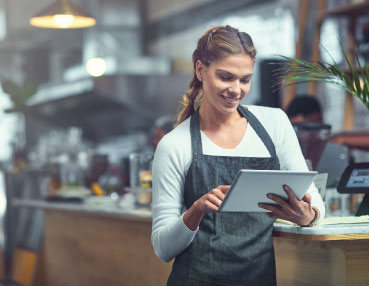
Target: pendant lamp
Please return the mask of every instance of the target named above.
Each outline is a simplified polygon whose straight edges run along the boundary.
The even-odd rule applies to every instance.
[[[35,16],[30,19],[30,25],[42,28],[65,29],[84,28],[89,27],[95,25],[96,20],[85,11],[77,5],[72,3],[68,0],[58,0]]]

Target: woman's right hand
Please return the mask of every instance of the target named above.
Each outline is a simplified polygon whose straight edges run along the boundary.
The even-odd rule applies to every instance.
[[[187,210],[183,217],[184,222],[189,229],[193,230],[193,231],[197,229],[203,217],[207,212],[212,211],[218,211],[219,208],[223,201],[231,186],[229,185],[225,186],[221,185],[213,189],[196,201],[194,203],[191,208]]]
[[[194,204],[197,204],[197,209],[204,214],[210,211],[218,211],[219,208],[223,201],[231,186],[222,186],[222,185],[216,187],[196,201]]]

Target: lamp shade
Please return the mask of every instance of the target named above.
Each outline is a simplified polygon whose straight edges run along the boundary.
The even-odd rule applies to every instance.
[[[95,25],[96,20],[81,8],[67,0],[58,0],[50,6],[35,16],[30,19],[30,24],[33,26],[44,28],[64,29],[83,28],[89,27]]]

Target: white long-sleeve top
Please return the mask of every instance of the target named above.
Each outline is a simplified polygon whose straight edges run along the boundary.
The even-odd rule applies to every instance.
[[[173,130],[163,137],[159,143],[156,150],[153,163],[153,195],[152,212],[153,220],[151,240],[156,254],[163,261],[168,262],[177,255],[187,248],[194,238],[198,230],[192,231],[183,223],[184,203],[184,188],[185,178],[192,161],[192,152],[190,128],[190,117]],[[281,109],[256,106],[248,106],[249,110],[255,115],[267,131],[275,146],[281,170],[302,171],[309,171],[303,156],[294,130],[287,116]],[[270,157],[269,151],[249,123],[243,138],[237,147],[233,149],[224,149],[216,145],[201,131],[203,154],[217,156],[265,157]],[[312,205],[319,209],[321,218],[325,217],[325,207],[320,195],[313,183],[308,191],[312,198]]]

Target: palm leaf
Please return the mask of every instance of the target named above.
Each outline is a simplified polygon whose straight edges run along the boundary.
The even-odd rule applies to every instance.
[[[349,72],[344,71],[332,58],[333,64],[326,63],[321,61],[314,62],[310,62],[297,58],[280,55],[287,63],[287,68],[284,70],[288,72],[279,74],[282,81],[282,85],[287,86],[295,85],[303,83],[314,82],[332,84],[359,98],[369,110],[369,69],[366,63],[362,66],[357,56],[356,59],[358,66],[358,71],[353,68],[354,63],[351,63],[345,51],[343,51],[345,61],[349,69]]]

